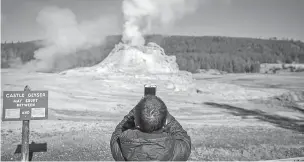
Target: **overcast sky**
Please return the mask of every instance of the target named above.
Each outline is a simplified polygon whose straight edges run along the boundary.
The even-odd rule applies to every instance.
[[[152,32],[156,33],[160,33],[180,35],[216,35],[225,36],[265,38],[274,37],[283,38],[291,38],[304,41],[304,0],[202,0],[200,4],[195,12],[186,16],[178,21],[168,30],[157,29]],[[118,20],[119,24],[114,28],[116,32],[111,34],[121,34],[123,21],[121,7],[122,0],[1,0],[1,41],[24,41],[42,39],[44,35],[42,28],[35,20],[40,10],[48,6],[57,6],[63,8],[69,8],[76,16],[79,22],[96,18],[104,14],[111,14]]]

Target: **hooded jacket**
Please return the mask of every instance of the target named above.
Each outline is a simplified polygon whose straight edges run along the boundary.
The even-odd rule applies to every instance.
[[[187,161],[190,155],[191,151],[191,140],[187,133],[178,122],[175,118],[168,113],[167,119],[167,123],[164,128],[156,132],[150,133],[144,133],[140,131],[135,129],[134,118],[134,109],[132,109],[117,126],[115,130],[112,135],[110,143],[112,155],[116,161],[147,161],[151,160],[166,161]]]

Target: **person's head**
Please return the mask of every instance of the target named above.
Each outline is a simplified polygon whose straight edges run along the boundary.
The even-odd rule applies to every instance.
[[[165,125],[166,121],[167,113],[168,113],[167,108],[165,104],[159,97],[152,95],[147,95],[138,103],[135,109],[135,121],[140,130],[147,133],[151,133],[151,132],[159,130]]]

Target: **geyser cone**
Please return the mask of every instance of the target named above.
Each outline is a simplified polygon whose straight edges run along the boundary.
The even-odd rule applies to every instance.
[[[104,61],[94,67],[99,68],[98,72],[120,72],[132,74],[159,74],[178,73],[179,70],[177,65],[175,56],[169,56],[165,55],[164,51],[161,47],[154,43],[150,43],[146,46],[136,47],[120,43],[118,44]]]
[[[193,86],[192,81],[192,74],[188,72],[183,71],[179,71],[178,65],[176,62],[176,56],[167,56],[164,51],[161,47],[154,43],[150,43],[146,46],[136,47],[121,43],[119,43],[111,52],[105,60],[98,64],[92,67],[86,68],[81,68],[69,70],[62,73],[62,74],[77,75],[92,75],[95,77],[99,76],[105,79],[117,79],[124,80],[124,83],[136,84],[157,83],[165,88],[168,88],[182,91],[187,90]]]

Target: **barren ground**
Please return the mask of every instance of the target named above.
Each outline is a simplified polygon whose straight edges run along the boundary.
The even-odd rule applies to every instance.
[[[304,92],[304,73],[294,73],[292,74],[269,75],[253,74],[232,74],[220,76],[198,74],[194,75],[200,93],[176,93],[159,89],[157,93],[166,103],[170,111],[180,122],[191,137],[192,141],[192,152],[189,160],[268,160],[304,157],[304,109],[301,105],[301,100],[296,101],[300,104],[295,106],[294,103],[281,103],[285,101],[269,101],[264,97],[263,101],[256,97],[268,92],[277,95],[287,91]],[[143,93],[143,87],[129,87],[121,88],[116,84],[111,84],[107,81],[84,77],[68,77],[55,74],[28,73],[18,72],[14,70],[2,70],[2,91],[17,90],[23,90],[24,86],[28,85],[34,90],[49,90],[49,120],[30,121],[30,142],[47,143],[47,152],[33,154],[32,161],[56,161],[71,160],[80,161],[113,160],[110,152],[109,141],[116,124],[127,114],[140,99]],[[20,154],[14,154],[17,145],[21,143],[21,128],[22,122],[1,122],[1,161],[20,160]],[[254,93],[245,92],[241,89],[233,89],[234,85],[238,85],[245,89],[255,89]],[[243,99],[250,94],[256,98],[249,100]],[[217,86],[210,87],[211,83]]]

